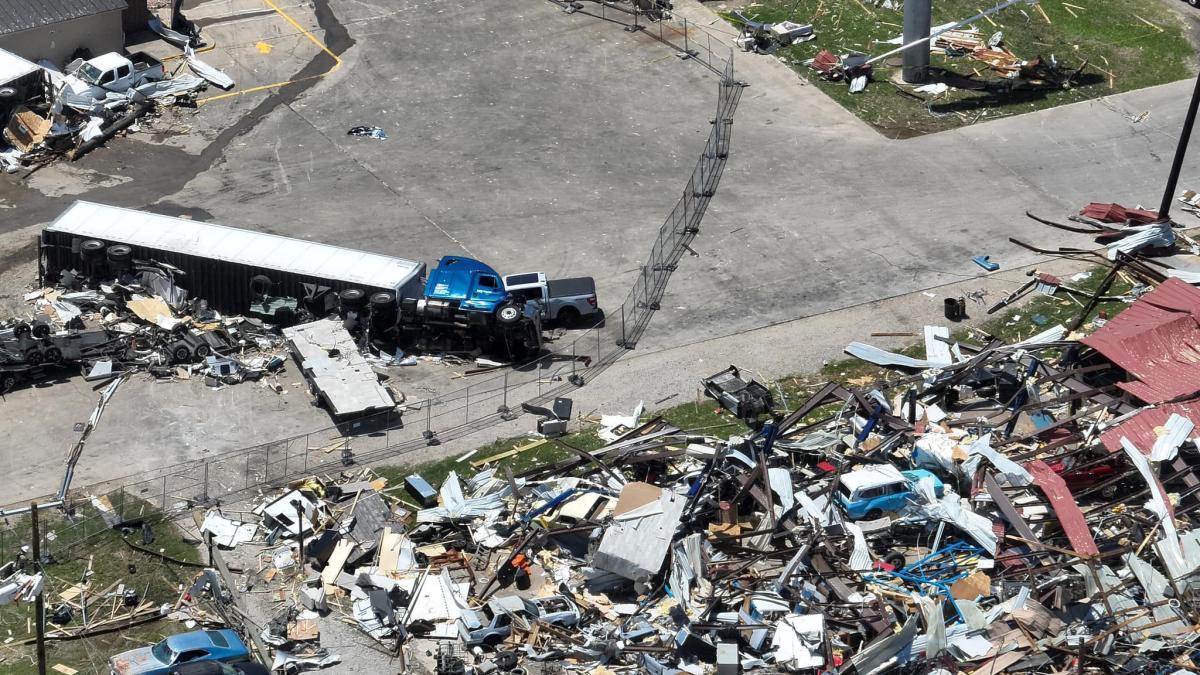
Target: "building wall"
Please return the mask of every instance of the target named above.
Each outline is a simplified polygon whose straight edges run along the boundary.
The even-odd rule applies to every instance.
[[[45,58],[61,66],[65,64],[78,48],[84,47],[91,50],[93,56],[113,51],[120,52],[124,46],[124,33],[122,27],[122,12],[117,10],[9,34],[0,35],[0,47],[32,61]]]

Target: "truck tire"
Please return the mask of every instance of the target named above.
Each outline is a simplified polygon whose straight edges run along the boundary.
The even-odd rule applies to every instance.
[[[270,278],[264,275],[256,275],[251,277],[249,286],[252,296],[259,297],[263,297],[268,296],[273,285]]]
[[[367,302],[367,298],[366,294],[363,290],[355,288],[350,288],[344,290],[339,293],[339,301],[343,309],[357,310],[363,308]]]
[[[511,325],[517,323],[520,319],[522,315],[521,309],[514,303],[507,302],[499,306],[494,314],[499,323],[507,325]]]
[[[576,308],[567,306],[569,307],[563,307],[559,312],[557,318],[560,324],[566,327],[574,327],[578,325],[581,317],[580,313]]]
[[[49,324],[43,323],[37,323],[32,326],[32,336],[37,339],[45,339],[50,335],[51,331]]]
[[[383,291],[372,294],[370,298],[370,302],[372,310],[382,307],[392,308],[396,302],[396,297],[394,293],[386,291]]]
[[[192,353],[188,346],[180,344],[171,350],[172,360],[177,363],[183,363],[190,362]]]
[[[119,244],[108,247],[106,252],[108,261],[113,262],[128,262],[132,257],[132,247],[125,245]]]
[[[31,331],[31,327],[28,323],[20,322],[13,328],[14,336],[18,339],[30,335]]]
[[[8,393],[16,386],[17,380],[17,376],[13,373],[4,373],[0,375],[0,394]]]
[[[58,364],[63,361],[63,355],[62,350],[55,346],[50,346],[44,352],[44,358],[46,363]]]
[[[906,564],[906,559],[903,553],[895,550],[889,550],[882,561],[898,570],[903,569]]]
[[[105,251],[106,245],[103,241],[92,239],[82,241],[80,245],[80,254],[84,257],[100,257]]]
[[[200,359],[204,359],[211,355],[212,351],[210,347],[206,344],[203,344],[196,347],[195,352],[195,356]]]
[[[35,348],[25,352],[25,361],[28,365],[35,366],[41,365],[43,362],[43,356],[41,352]]]

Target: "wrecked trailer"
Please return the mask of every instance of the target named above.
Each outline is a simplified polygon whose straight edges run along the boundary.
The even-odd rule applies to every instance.
[[[305,298],[314,294],[306,286],[327,288],[333,293],[357,288],[355,299],[380,291],[397,295],[419,295],[424,263],[259,232],[82,201],[77,201],[41,232],[40,282],[43,286],[55,283],[63,270],[82,269],[89,277],[111,268],[113,247],[128,246],[133,258],[169,264],[183,274],[180,283],[193,297],[204,298],[212,309],[232,314],[244,313],[264,297]],[[325,295],[314,302],[325,302],[314,314],[322,316],[333,308],[333,295]],[[84,242],[101,241],[99,252],[89,250]]]

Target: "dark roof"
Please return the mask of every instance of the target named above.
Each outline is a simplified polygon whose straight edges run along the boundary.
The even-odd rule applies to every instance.
[[[124,10],[128,6],[126,0],[0,0],[0,35],[21,31],[115,10]]]

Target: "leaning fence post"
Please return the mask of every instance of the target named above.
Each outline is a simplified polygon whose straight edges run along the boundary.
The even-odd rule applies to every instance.
[[[622,335],[620,343],[619,343],[621,347],[628,348],[627,341],[626,332],[625,309],[624,303],[621,307],[621,335]]]
[[[509,373],[507,368],[503,374],[502,401],[502,405],[499,412],[503,415],[506,415],[510,412],[507,403]]]
[[[683,21],[683,30],[685,46],[685,54],[688,54],[690,57],[690,51],[688,35],[688,21],[686,16]]]
[[[162,493],[160,505],[160,510],[164,512],[166,511],[166,504],[167,482],[167,476],[164,475],[162,479]]]

